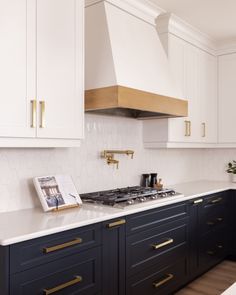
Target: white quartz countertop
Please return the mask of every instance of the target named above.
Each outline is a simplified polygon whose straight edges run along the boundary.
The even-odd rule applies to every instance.
[[[123,209],[114,208],[107,206],[88,204],[83,204],[82,208],[78,209],[69,209],[64,211],[56,212],[44,213],[41,208],[30,209],[5,213],[0,213],[0,245],[4,246],[59,232],[76,228],[116,218],[167,205],[214,193],[230,189],[236,189],[236,184],[225,182],[200,181],[194,182],[179,184],[172,186],[176,191],[183,193],[184,196],[152,201],[136,205],[128,206]]]

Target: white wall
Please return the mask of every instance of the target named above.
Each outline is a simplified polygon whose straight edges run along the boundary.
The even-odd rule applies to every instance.
[[[229,161],[236,160],[236,149],[208,149],[204,152],[203,159],[203,171],[204,179],[213,180],[230,181],[230,175],[225,172],[227,168],[227,164]]]
[[[80,193],[139,184],[141,174],[148,172],[158,172],[166,184],[171,184],[196,180],[207,178],[216,179],[228,179],[224,171],[224,164],[230,159],[234,159],[234,150],[190,150],[186,149],[180,150],[148,150],[143,148],[142,143],[142,122],[133,119],[117,118],[88,115],[86,116],[85,131],[86,137],[80,148],[74,149],[0,149],[0,212],[9,211],[40,206],[32,184],[32,177],[36,176],[59,173],[67,173],[71,174],[77,186]],[[125,155],[118,155],[117,157],[120,161],[120,166],[119,170],[107,165],[104,160],[100,158],[100,152],[104,149],[133,149],[135,153],[133,161]]]

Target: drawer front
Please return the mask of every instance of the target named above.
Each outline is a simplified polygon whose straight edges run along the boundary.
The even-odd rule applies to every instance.
[[[216,208],[223,207],[228,206],[226,205],[230,202],[230,198],[228,197],[227,196],[227,192],[222,192],[214,194],[204,197],[203,208],[203,213],[207,214],[208,211]]]
[[[188,207],[186,203],[185,202],[183,203],[179,203],[174,205],[162,207],[157,209],[145,211],[141,213],[134,214],[127,217],[127,221],[126,228],[127,235],[142,231],[151,228],[176,220],[181,219],[188,216]]]
[[[199,257],[199,261],[200,269],[202,272],[208,269],[222,260],[228,255],[229,247],[228,232],[224,230],[226,229],[221,229],[219,230],[210,232],[209,234],[204,235],[200,238]]]
[[[10,295],[48,295],[50,294],[65,295],[69,294],[92,295],[99,293],[101,286],[101,266],[100,255],[101,249],[98,247],[78,254],[72,255],[39,267],[13,275],[11,276],[10,287]]]
[[[81,228],[60,233],[40,238],[35,239],[10,246],[10,272],[13,273],[26,270],[33,267],[56,260],[65,256],[73,254],[83,250],[86,250],[91,247],[99,245],[101,242],[101,224],[95,224],[97,225],[88,226]]]
[[[180,255],[185,255],[186,248],[187,242],[187,220],[183,219],[163,225],[162,226],[133,235],[127,238],[126,248],[127,258],[127,273],[131,275],[151,266],[151,265],[164,262],[165,264],[168,259],[174,259]]]
[[[146,270],[131,278],[127,282],[127,295],[142,295],[146,294],[151,295],[164,295],[173,294],[174,291],[178,289],[181,285],[185,283],[187,279],[187,261],[184,257],[180,260],[178,260],[173,264],[161,269],[158,264]]]
[[[229,224],[229,216],[227,208],[225,206],[221,206],[210,210],[205,214],[202,215],[200,219],[200,233],[203,234],[204,234],[212,230],[217,230],[218,228],[225,227]]]

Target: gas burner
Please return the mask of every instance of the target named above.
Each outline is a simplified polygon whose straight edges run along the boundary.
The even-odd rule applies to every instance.
[[[177,193],[172,189],[164,189],[160,190],[153,188],[137,186],[132,186],[134,187],[118,188],[113,190],[109,190],[97,192],[82,194],[80,196],[84,202],[100,204],[107,205],[120,208],[123,208],[127,206],[141,203],[149,201],[154,201],[159,199],[170,198],[176,196],[181,196],[181,194]]]

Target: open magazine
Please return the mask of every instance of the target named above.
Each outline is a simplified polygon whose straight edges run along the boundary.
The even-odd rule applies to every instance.
[[[35,177],[33,180],[35,187],[44,211],[59,210],[68,207],[81,206],[82,202],[74,184],[70,175],[52,175],[48,176]]]

